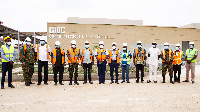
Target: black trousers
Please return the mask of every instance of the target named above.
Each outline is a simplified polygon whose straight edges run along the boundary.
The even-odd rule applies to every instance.
[[[180,81],[181,69],[181,65],[173,65],[174,75],[174,82],[175,80]],[[178,79],[176,75],[176,74],[178,71]]]
[[[84,81],[87,82],[87,75],[88,73],[88,78],[90,82],[91,80],[91,75],[92,67],[92,63],[86,64],[88,63],[83,63],[84,73]]]
[[[59,71],[59,83],[61,83],[63,78],[64,66],[55,66],[54,68],[53,66],[54,78],[54,82],[57,83],[57,75]]]
[[[42,67],[44,67],[44,83],[47,83],[48,79],[48,61],[40,61],[39,59],[38,64],[38,82],[41,83],[42,81]]]
[[[118,82],[118,75],[119,77],[118,73],[118,69],[119,63],[115,62],[116,61],[111,61],[110,66],[110,73],[111,81],[115,80],[114,79],[114,75],[113,74],[115,68],[116,79],[116,82]]]
[[[144,65],[142,64],[137,64],[136,67],[136,77],[138,82],[139,80],[139,69],[141,72],[141,81],[143,81],[144,73]]]
[[[2,73],[1,86],[5,87],[4,86],[4,85],[6,73],[8,70],[8,85],[11,85],[12,81],[12,71],[13,65],[9,65],[9,62],[2,62]]]

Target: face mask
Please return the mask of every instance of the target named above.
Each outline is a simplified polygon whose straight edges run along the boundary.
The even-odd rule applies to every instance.
[[[85,45],[85,48],[89,48],[89,45]]]
[[[141,48],[141,45],[138,45],[138,48]]]
[[[45,42],[44,41],[40,41],[40,44],[45,44]]]
[[[193,48],[193,45],[188,46],[191,48]]]
[[[176,47],[176,50],[179,50],[179,47]]]
[[[123,48],[124,52],[126,49],[127,48]]]
[[[30,42],[26,42],[27,46],[28,45],[32,44]]]
[[[153,48],[157,47],[155,46],[157,45],[152,45]]]
[[[56,45],[56,48],[60,48],[60,45]]]
[[[164,45],[165,49],[169,49],[169,46],[165,46]]]
[[[100,45],[101,50],[103,47],[103,45]]]
[[[75,48],[75,45],[72,45],[72,48]]]
[[[7,42],[7,45],[11,45],[11,42]]]
[[[114,47],[113,45],[112,49],[116,49],[115,45]]]

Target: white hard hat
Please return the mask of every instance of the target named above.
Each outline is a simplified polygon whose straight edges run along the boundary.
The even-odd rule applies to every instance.
[[[57,41],[56,40],[55,45],[60,45],[60,43],[61,42]]]
[[[170,45],[166,42],[165,44],[164,42],[164,46],[168,46]]]
[[[76,42],[77,41],[73,40],[72,39],[71,44],[76,44]]]
[[[175,45],[181,47],[181,46],[178,42],[178,44]]]
[[[127,43],[123,43],[123,46],[127,46]]]
[[[111,44],[113,45],[118,45],[115,43],[115,42]]]
[[[190,42],[189,44],[194,44],[194,42]]]
[[[141,41],[138,41],[137,44],[139,43],[143,44],[142,43]]]
[[[104,42],[102,41],[100,41],[99,44],[104,44]]]
[[[151,42],[154,44],[156,44],[156,42]]]
[[[24,40],[26,41],[30,41],[32,40],[28,37]]]
[[[84,42],[89,44],[89,42],[88,41]]]

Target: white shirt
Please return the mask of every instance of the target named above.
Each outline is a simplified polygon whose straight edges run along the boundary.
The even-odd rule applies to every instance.
[[[148,52],[150,55],[151,56],[147,58],[149,58],[149,64],[156,65],[158,65],[158,54],[159,56],[161,52],[160,51],[158,48],[154,48],[153,47],[149,48]]]
[[[85,49],[84,54],[83,63],[87,63],[87,64],[91,63],[90,55],[90,51],[89,48],[87,49]],[[81,51],[81,56],[83,56],[83,53]],[[93,51],[91,51],[92,56],[93,55]]]
[[[39,49],[39,59],[41,61],[48,61],[47,56],[47,52],[48,54],[47,50],[47,48],[50,53],[50,48],[48,44],[46,49],[46,44],[43,46],[40,45],[40,48],[38,45]],[[37,49],[37,45],[35,48],[35,52],[38,52]]]
[[[106,55],[109,55],[109,53],[106,48]],[[97,50],[96,48],[95,55],[97,55]],[[104,49],[99,49],[102,51]]]

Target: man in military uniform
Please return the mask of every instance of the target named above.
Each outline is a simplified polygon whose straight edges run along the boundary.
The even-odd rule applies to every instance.
[[[33,45],[31,44],[31,40],[28,36],[25,41],[26,43],[20,50],[20,61],[22,62],[23,76],[25,81],[25,85],[27,86],[31,86],[29,85],[32,84],[31,79],[34,72],[34,63],[36,62],[37,58],[37,54],[35,53],[35,49]]]
[[[169,45],[166,41],[166,43],[164,43],[164,48],[161,53],[161,56],[160,56],[162,60],[162,72],[163,82],[161,83],[165,83],[165,77],[167,69],[168,69],[169,74],[170,78],[170,83],[174,84],[173,80],[172,82],[173,72],[173,62],[174,56],[172,55],[174,55],[172,50],[170,48],[169,50]]]
[[[68,67],[70,81],[69,85],[72,85],[72,81],[73,75],[74,74],[74,85],[75,84],[79,85],[78,81],[77,83],[78,72],[78,68],[80,53],[80,49],[76,48],[76,42],[77,41],[73,40],[71,42],[71,49],[70,47],[67,51],[67,55],[68,59],[69,69]],[[74,68],[75,70],[75,74],[74,72]]]

